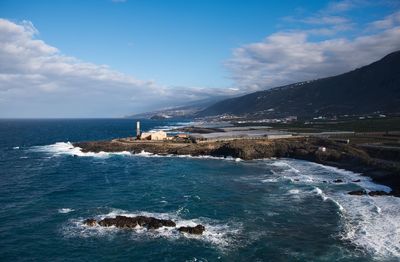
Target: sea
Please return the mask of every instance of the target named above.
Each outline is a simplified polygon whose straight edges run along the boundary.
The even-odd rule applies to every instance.
[[[2,119],[0,126],[0,261],[370,261],[400,261],[400,198],[389,196],[372,197],[347,195],[350,190],[378,190],[391,191],[388,187],[374,183],[367,177],[347,171],[314,163],[286,158],[245,161],[230,157],[161,156],[143,152],[135,155],[128,152],[112,153],[85,153],[71,144],[77,141],[102,140],[135,135],[136,119],[68,119],[18,120]],[[180,226],[205,225],[204,235],[187,235],[166,227],[151,231],[144,228],[124,229],[85,226],[82,221],[88,218],[100,219],[118,215],[134,216],[143,215],[173,220]],[[142,120],[142,130],[161,130],[189,124],[190,121],[154,120]],[[335,183],[339,178],[343,182]]]

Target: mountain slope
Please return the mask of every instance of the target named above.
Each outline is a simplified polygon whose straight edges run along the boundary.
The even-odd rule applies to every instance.
[[[169,118],[190,118],[199,112],[221,100],[227,99],[227,96],[216,96],[211,98],[188,102],[182,105],[168,108],[161,109],[149,112],[147,112],[126,116],[127,118],[144,119],[148,119],[152,118],[156,119]]]
[[[331,77],[310,81],[302,82],[253,93],[239,97],[221,101],[205,109],[198,114],[200,116],[207,116],[225,114],[233,114],[237,115],[252,114],[277,117],[293,115],[304,117],[308,117],[320,115],[361,114],[371,113],[377,111],[391,113],[396,112],[400,112],[400,50],[386,56],[380,60],[371,64],[343,74]]]

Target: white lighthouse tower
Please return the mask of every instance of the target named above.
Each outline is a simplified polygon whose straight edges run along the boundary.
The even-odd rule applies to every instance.
[[[137,121],[136,126],[136,135],[137,139],[140,139],[141,132],[140,131],[140,121]]]

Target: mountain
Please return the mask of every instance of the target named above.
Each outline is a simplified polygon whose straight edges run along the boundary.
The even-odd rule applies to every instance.
[[[275,88],[221,101],[198,113],[198,116],[209,116],[225,114],[271,117],[284,117],[293,115],[301,117],[311,117],[323,115],[366,114],[372,113],[378,111],[386,113],[396,113],[400,112],[400,51],[396,51],[386,56],[380,60],[371,64],[343,74],[335,76],[311,81],[301,82]]]
[[[157,110],[154,111],[141,113],[127,116],[127,118],[144,119],[153,119],[157,120],[161,119],[178,118],[190,118],[201,111],[219,101],[223,100],[227,98],[226,96],[215,96],[215,97],[199,100],[181,105]]]

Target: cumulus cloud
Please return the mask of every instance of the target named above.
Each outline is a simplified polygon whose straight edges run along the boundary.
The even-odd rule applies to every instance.
[[[136,111],[150,110],[161,107],[174,105],[180,102],[207,98],[215,93],[215,89],[180,87],[167,87],[151,81],[140,80],[126,74],[121,73],[110,68],[106,65],[99,65],[82,61],[74,57],[64,55],[56,48],[47,44],[43,41],[36,38],[38,31],[28,20],[21,23],[16,23],[0,18],[0,117],[24,116],[29,117],[35,116],[54,117],[95,116],[119,116]],[[218,90],[222,94],[229,94],[230,90]]]
[[[268,36],[261,42],[248,44],[235,49],[232,58],[225,63],[232,73],[232,77],[241,88],[250,91],[272,88],[276,86],[302,81],[316,79],[342,73],[370,63],[381,58],[389,53],[400,49],[400,27],[397,23],[398,12],[384,19],[371,24],[385,30],[380,30],[373,33],[351,38],[337,37],[316,41],[311,40],[312,31],[308,30],[278,32]],[[334,23],[341,24],[346,21],[338,17],[333,17],[320,21],[325,24]],[[350,8],[351,1],[347,1],[348,6],[336,6],[335,10]],[[311,23],[318,23],[313,17],[305,20]]]

